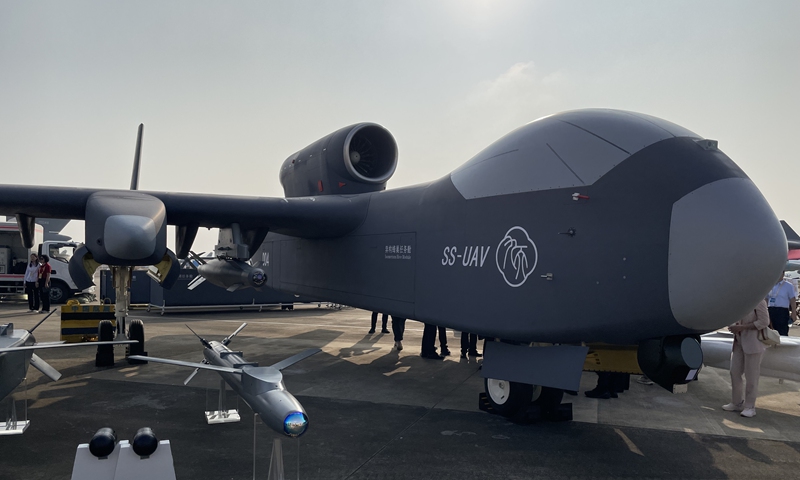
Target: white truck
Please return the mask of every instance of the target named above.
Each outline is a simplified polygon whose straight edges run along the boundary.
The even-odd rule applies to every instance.
[[[23,246],[17,222],[0,222],[0,297],[25,294],[24,275],[27,263],[30,257],[31,251]],[[77,293],[81,293],[70,277],[68,266],[69,260],[78,244],[70,241],[42,241],[43,235],[43,228],[36,224],[34,244],[37,253],[47,255],[52,270],[50,294],[51,302],[55,304],[62,303]],[[91,287],[82,293],[92,293],[95,287]]]

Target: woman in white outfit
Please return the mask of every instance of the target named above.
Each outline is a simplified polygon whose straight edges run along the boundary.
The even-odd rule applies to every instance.
[[[732,350],[730,371],[732,387],[732,402],[721,407],[727,411],[740,411],[742,417],[753,417],[756,413],[755,409],[760,371],[760,366],[766,347],[758,338],[758,330],[769,327],[770,321],[766,301],[762,300],[755,309],[728,329],[735,334]],[[744,374],[745,382],[741,379]],[[746,382],[746,387],[742,384]]]
[[[36,254],[31,254],[30,261],[27,266],[24,278],[26,292],[28,296],[29,312],[34,312],[40,308],[40,303],[39,292],[37,284],[38,280],[38,271],[39,267],[38,262],[38,258]]]

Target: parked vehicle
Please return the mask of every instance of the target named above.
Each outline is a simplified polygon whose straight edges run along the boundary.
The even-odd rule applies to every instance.
[[[1,222],[0,227],[0,296],[20,295],[25,294],[24,281],[24,274],[32,249],[28,249],[23,246],[17,222]],[[68,262],[78,244],[70,241],[42,241],[43,235],[42,227],[37,225],[35,230],[34,249],[39,255],[44,254],[50,258],[51,274],[51,283],[50,292],[51,302],[55,304],[64,303],[71,297],[79,293],[93,293],[94,287],[82,291],[78,290],[69,273]]]

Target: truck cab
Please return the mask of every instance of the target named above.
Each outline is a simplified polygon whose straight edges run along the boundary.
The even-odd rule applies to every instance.
[[[56,304],[65,303],[67,299],[80,292],[70,276],[68,266],[70,260],[75,250],[79,246],[76,242],[54,241],[45,241],[40,244],[38,250],[39,255],[43,254],[49,256],[49,263],[51,267],[51,277],[50,298],[52,303]],[[94,290],[93,286],[88,290]]]

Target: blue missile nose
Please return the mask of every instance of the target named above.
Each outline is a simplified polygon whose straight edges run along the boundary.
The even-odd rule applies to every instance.
[[[284,421],[284,432],[291,437],[297,437],[303,434],[306,430],[308,426],[308,418],[306,414],[301,412],[293,412],[286,417]]]
[[[670,228],[668,270],[669,300],[673,316],[681,326],[697,331],[711,331],[734,323],[754,308],[766,295],[782,273],[787,257],[787,241],[779,222],[769,205],[752,181],[747,178],[728,178],[707,184],[686,195],[673,205]]]

